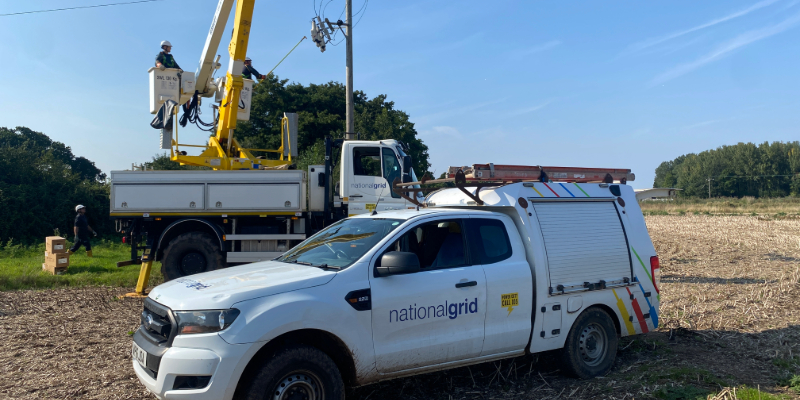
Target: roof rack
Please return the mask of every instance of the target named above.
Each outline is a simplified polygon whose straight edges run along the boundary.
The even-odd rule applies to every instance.
[[[475,164],[471,166],[449,167],[445,178],[439,179],[426,179],[425,175],[419,182],[401,182],[396,178],[392,185],[392,190],[408,201],[420,207],[426,206],[408,194],[428,192],[439,188],[424,188],[421,186],[444,183],[452,183],[462,192],[480,205],[485,204],[478,195],[481,189],[487,187],[498,187],[513,183],[524,182],[536,182],[613,183],[617,181],[622,184],[635,180],[635,176],[630,169],[539,166],[500,165],[490,164]],[[475,188],[475,193],[470,192],[466,187]]]

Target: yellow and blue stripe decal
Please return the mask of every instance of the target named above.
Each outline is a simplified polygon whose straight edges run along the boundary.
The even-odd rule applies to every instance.
[[[643,297],[647,303],[649,310],[650,318],[653,324],[654,329],[658,327],[658,314],[656,309],[651,303],[647,297]],[[638,284],[642,292],[645,293],[645,290],[639,281],[638,277],[634,277],[634,281]]]
[[[591,197],[577,182],[571,182],[580,192],[572,190],[570,190],[569,183],[553,182],[548,183],[546,182],[535,182],[530,188],[534,190],[540,197],[551,197],[544,194],[549,190],[550,193],[556,197],[566,197],[568,195],[574,198],[581,197],[580,194],[581,193],[586,197]],[[556,190],[560,186],[567,194],[563,195],[559,194]],[[544,186],[541,192],[537,187],[540,184]]]
[[[567,188],[563,183],[559,183],[559,185],[567,191],[567,193],[569,193],[574,199],[575,195],[571,192]]]
[[[652,277],[649,270],[647,268],[638,254],[635,249],[631,246],[631,249],[641,265],[645,272],[648,277],[649,280],[652,281]],[[657,293],[657,298],[660,303],[660,295],[661,294]]]
[[[625,325],[628,335],[634,335],[636,332],[632,323],[626,306],[622,299],[618,296],[615,289],[611,289],[617,301],[617,307],[621,315]]]

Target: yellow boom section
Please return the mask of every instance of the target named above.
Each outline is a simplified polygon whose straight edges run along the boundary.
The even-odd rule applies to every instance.
[[[200,155],[196,156],[185,155],[179,148],[176,123],[175,141],[170,160],[186,165],[205,166],[220,170],[258,169],[266,167],[276,167],[291,164],[291,155],[284,161],[283,152],[283,134],[281,148],[277,150],[255,149],[248,149],[242,148],[232,135],[236,126],[243,81],[241,74],[246,56],[252,23],[252,18],[255,0],[237,0],[232,39],[229,45],[230,62],[226,77],[225,95],[219,107],[220,112],[217,128],[216,135],[210,138],[208,144]],[[258,159],[253,155],[252,151],[280,153],[280,160]],[[199,146],[182,145],[191,147]]]

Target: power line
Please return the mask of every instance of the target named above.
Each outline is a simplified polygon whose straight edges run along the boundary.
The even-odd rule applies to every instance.
[[[10,16],[28,14],[41,13],[70,10],[83,9],[105,7],[121,5],[128,5],[132,4],[145,3],[160,1],[165,1],[163,0],[140,0],[138,1],[134,1],[118,3],[113,3],[96,5],[72,7],[66,8],[52,9],[38,10],[21,12],[4,14],[0,14],[0,17],[5,16]]]

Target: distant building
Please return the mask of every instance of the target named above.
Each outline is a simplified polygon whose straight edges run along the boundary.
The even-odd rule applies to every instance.
[[[648,200],[668,200],[675,199],[677,195],[677,191],[683,190],[676,188],[651,188],[649,189],[635,189],[636,197],[637,201]]]

